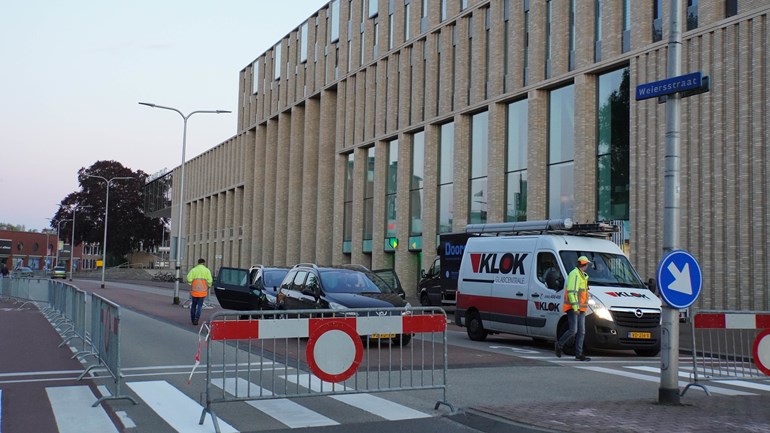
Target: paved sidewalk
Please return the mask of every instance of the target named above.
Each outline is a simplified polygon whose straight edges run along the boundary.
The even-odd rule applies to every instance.
[[[512,406],[496,406],[474,407],[469,410],[517,423],[540,427],[546,431],[591,433],[645,432],[654,433],[675,431],[679,433],[770,432],[770,395],[750,396],[708,397],[700,390],[691,388],[678,406],[661,406],[654,400],[592,401],[596,396],[590,395],[591,390],[587,390],[586,402],[536,404]]]

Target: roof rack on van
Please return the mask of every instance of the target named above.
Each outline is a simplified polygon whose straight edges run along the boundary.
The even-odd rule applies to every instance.
[[[506,234],[541,234],[546,233],[606,237],[614,233],[619,231],[619,227],[605,222],[601,222],[586,224],[575,224],[570,218],[561,219],[511,222],[501,223],[475,224],[468,224],[465,229],[465,233],[482,234],[493,234],[497,235]]]

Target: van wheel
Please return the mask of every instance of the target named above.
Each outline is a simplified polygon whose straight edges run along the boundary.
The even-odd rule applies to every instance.
[[[423,292],[420,296],[420,302],[421,306],[426,307],[432,306],[431,305],[430,300],[428,295],[426,294],[428,293]]]
[[[484,328],[479,313],[474,311],[468,314],[466,321],[467,321],[466,325],[467,333],[470,339],[474,341],[482,341],[486,339],[488,332]]]
[[[575,340],[574,336],[570,338],[562,348],[562,352],[567,355],[571,356],[575,355]],[[559,326],[557,334],[557,341],[561,340],[561,337],[567,332],[569,328],[568,321],[564,320]],[[585,346],[584,351],[585,353]]]
[[[656,347],[645,349],[634,349],[634,351],[638,356],[647,357],[653,357],[657,356],[660,352],[660,346],[654,346]]]

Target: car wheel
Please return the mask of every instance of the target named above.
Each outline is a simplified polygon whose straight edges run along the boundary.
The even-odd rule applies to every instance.
[[[486,339],[488,332],[484,329],[482,321],[478,312],[474,311],[469,313],[466,319],[466,325],[467,333],[470,339],[474,341],[482,341]]]
[[[421,306],[426,307],[432,306],[431,305],[430,300],[428,295],[426,294],[428,293],[423,292],[420,296],[420,302]]]
[[[567,355],[571,356],[575,355],[575,340],[574,336],[570,338],[562,348],[562,352]],[[567,332],[569,328],[568,321],[564,320],[559,326],[557,334],[557,341],[560,341],[562,336]],[[585,351],[585,343],[584,345],[584,353]]]

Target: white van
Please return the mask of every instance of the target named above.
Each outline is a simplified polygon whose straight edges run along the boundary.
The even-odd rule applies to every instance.
[[[642,281],[620,248],[606,237],[617,228],[604,224],[574,225],[568,220],[560,220],[468,225],[466,231],[483,235],[468,239],[459,271],[455,323],[467,327],[468,336],[473,340],[484,340],[489,333],[510,333],[550,341],[558,339],[568,329],[567,316],[562,311],[565,281],[575,265],[578,257],[584,255],[592,262],[587,272],[589,276],[589,309],[586,319],[586,348],[632,349],[641,356],[656,356],[660,350],[661,301]],[[565,353],[574,355],[574,342],[565,347]]]

